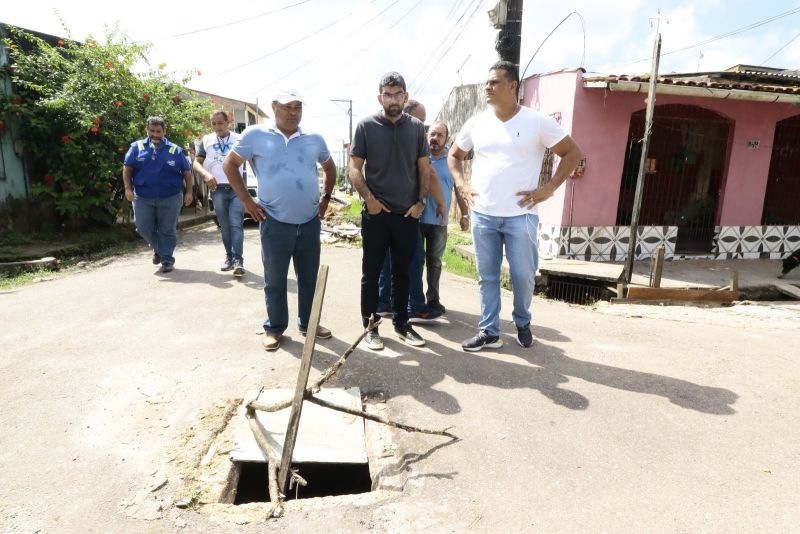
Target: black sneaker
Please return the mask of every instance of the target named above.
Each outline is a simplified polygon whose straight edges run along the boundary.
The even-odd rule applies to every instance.
[[[518,344],[524,348],[530,347],[534,343],[534,338],[530,328],[530,324],[528,324],[523,327],[517,329],[517,340]]]
[[[399,339],[410,345],[418,347],[425,345],[425,341],[414,330],[410,324],[406,323],[401,325],[394,325],[394,331]]]
[[[162,266],[160,270],[162,273],[168,273],[173,271],[174,269],[174,264],[170,263],[164,263],[166,264],[162,264]]]
[[[443,315],[446,314],[446,309],[439,301],[435,301],[427,304],[426,307],[439,312]]]
[[[377,327],[375,329],[368,331],[364,339],[366,345],[369,349],[377,351],[377,350],[381,350],[385,347],[382,338],[380,337]]]
[[[471,352],[476,352],[481,350],[484,348],[500,348],[504,345],[502,339],[498,336],[489,335],[486,331],[481,330],[477,335],[467,340],[462,343],[462,349]]]
[[[224,262],[220,268],[220,271],[229,271],[233,269],[234,269],[234,264],[233,259],[229,258],[226,258]]]
[[[240,277],[244,275],[245,273],[245,269],[244,269],[242,260],[234,260],[233,263],[233,275],[236,277]]]
[[[152,264],[155,265],[159,265],[161,262],[161,258],[159,254],[158,253],[154,253],[152,257]]]

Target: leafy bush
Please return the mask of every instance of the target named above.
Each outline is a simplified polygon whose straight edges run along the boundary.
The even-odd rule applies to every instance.
[[[121,176],[123,157],[132,141],[145,137],[145,124],[147,116],[160,115],[167,121],[169,140],[185,147],[192,138],[199,136],[210,109],[208,102],[188,99],[183,85],[189,78],[176,82],[168,75],[163,64],[151,69],[147,61],[148,46],[133,43],[115,31],[108,33],[101,42],[89,36],[83,43],[60,39],[53,45],[21,29],[9,28],[11,37],[5,40],[10,50],[11,65],[7,67],[16,93],[0,97],[0,121],[10,115],[18,125],[35,197],[52,208],[71,226],[114,223],[124,204],[124,187]],[[148,69],[144,72],[135,73],[143,64]]]

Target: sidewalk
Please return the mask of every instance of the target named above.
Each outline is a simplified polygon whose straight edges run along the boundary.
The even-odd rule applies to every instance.
[[[743,299],[760,299],[765,296],[773,296],[777,293],[787,295],[800,293],[800,269],[788,274],[786,279],[778,279],[777,275],[781,272],[781,260],[676,260],[664,262],[661,287],[670,288],[686,288],[721,287],[729,284],[733,272],[737,271],[739,290]],[[613,286],[624,270],[624,264],[620,262],[590,262],[557,258],[541,258],[537,275],[537,283],[543,274],[555,274],[604,281]],[[651,261],[634,261],[634,273],[632,283],[639,285],[648,285],[650,275]],[[458,247],[464,256],[474,260],[474,247],[470,245],[462,245]],[[504,257],[502,270],[504,274],[508,275],[508,265]]]

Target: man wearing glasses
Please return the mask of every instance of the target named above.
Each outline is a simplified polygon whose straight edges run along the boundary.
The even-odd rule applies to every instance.
[[[362,234],[363,246],[361,292],[361,311],[363,326],[367,326],[370,318],[375,316],[378,304],[378,279],[387,250],[391,250],[392,266],[392,306],[396,311],[393,321],[395,334],[403,341],[413,346],[422,346],[425,342],[408,323],[409,265],[414,254],[419,230],[418,221],[426,205],[430,174],[429,150],[423,123],[402,111],[408,97],[404,79],[398,72],[389,72],[380,80],[378,100],[382,107],[380,112],[364,119],[358,124],[352,141],[349,175],[350,180],[365,202],[362,218]],[[371,350],[381,350],[384,345],[377,328],[367,333],[365,343]]]

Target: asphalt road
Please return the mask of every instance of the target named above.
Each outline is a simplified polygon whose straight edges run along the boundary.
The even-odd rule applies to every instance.
[[[0,429],[0,532],[259,532],[264,531],[373,532],[796,532],[800,526],[800,417],[799,306],[791,303],[711,309],[607,305],[590,308],[534,299],[534,329],[538,342],[529,350],[515,345],[510,320],[511,295],[503,293],[504,349],[471,354],[460,351],[460,342],[474,333],[478,309],[477,283],[444,273],[441,286],[448,321],[419,330],[429,343],[422,349],[407,347],[387,335],[387,347],[381,354],[358,348],[338,377],[338,385],[385,393],[391,417],[430,428],[452,427],[460,442],[392,430],[394,468],[403,474],[400,491],[373,500],[333,498],[315,500],[266,525],[251,508],[245,517],[216,506],[183,511],[170,505],[181,484],[172,461],[186,431],[202,428],[204,412],[261,385],[294,384],[303,340],[293,328],[279,353],[264,353],[258,335],[264,312],[257,229],[246,229],[245,267],[255,270],[239,281],[218,270],[223,254],[214,226],[207,224],[181,234],[174,273],[158,274],[144,249],[43,282],[0,293]],[[325,247],[322,261],[331,267],[322,320],[335,337],[322,343],[314,368],[323,369],[359,335],[360,249]]]

